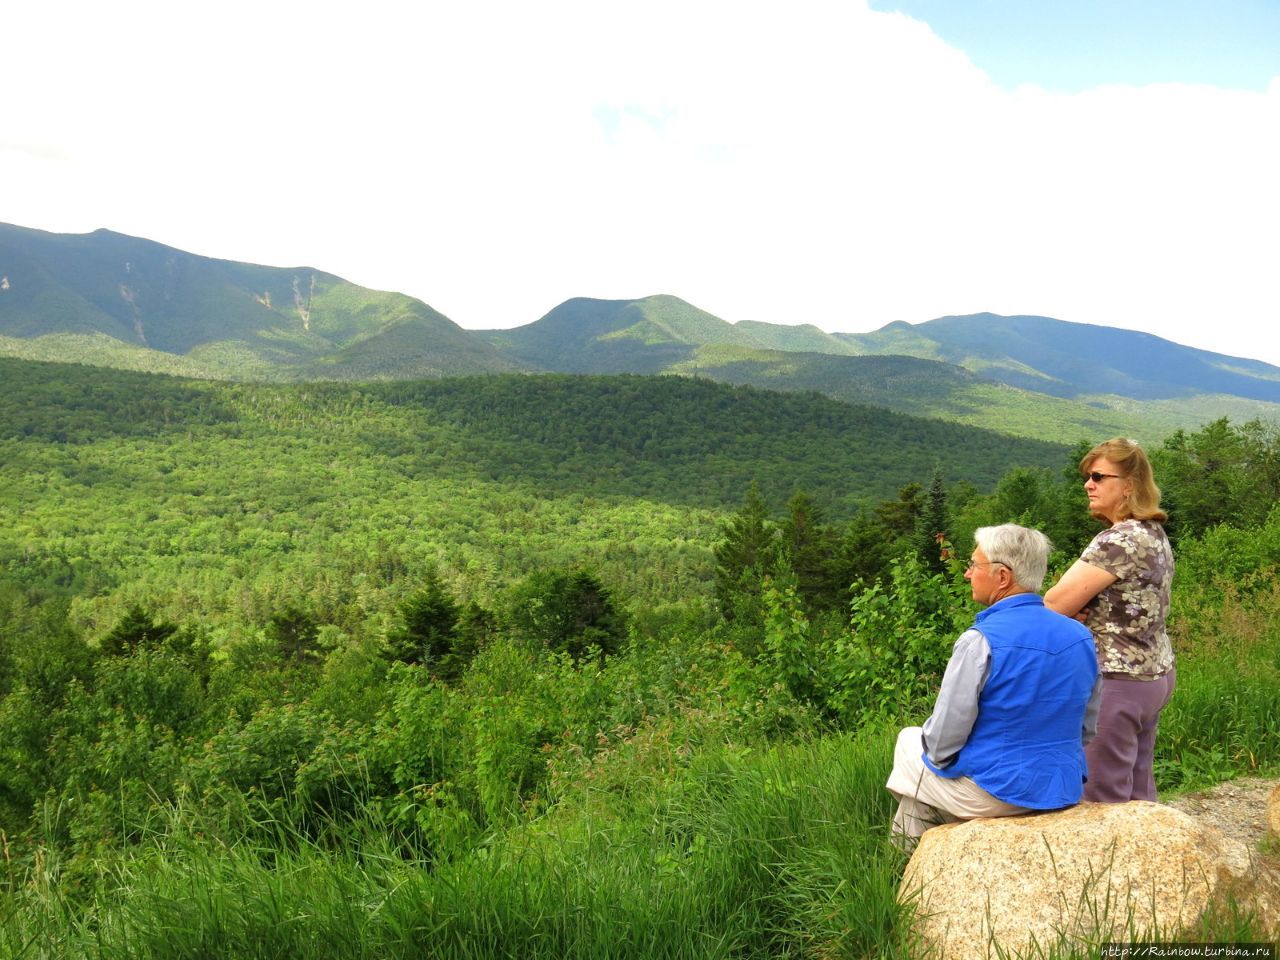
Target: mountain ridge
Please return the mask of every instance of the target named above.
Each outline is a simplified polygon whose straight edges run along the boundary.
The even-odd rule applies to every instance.
[[[531,324],[502,331],[480,331],[491,343],[542,370],[583,373],[634,372],[691,375],[779,390],[811,390],[848,402],[875,403],[903,412],[1059,439],[1123,433],[1152,437],[1225,416],[1236,420],[1280,416],[1280,368],[1181,346],[1153,335],[1027,315],[1004,317],[991,313],[940,318],[915,325],[897,321],[866,334],[826,333],[811,325],[795,328],[757,322],[731,324],[700,311],[702,329],[714,329],[715,338],[691,336],[687,325],[668,337],[656,336],[664,309],[698,310],[677,298],[653,296],[633,301],[570,299]]]
[[[313,267],[273,267],[209,258],[102,228],[87,234],[57,234],[0,223],[0,354],[222,379],[277,381],[410,379],[483,373],[676,374],[783,391],[814,391],[833,398],[1021,434],[1067,440],[1106,432],[1151,436],[1218,418],[1280,417],[1280,367],[1179,345],[1154,335],[1031,315],[1003,316],[991,313],[945,316],[913,325],[898,320],[869,333],[829,333],[812,324],[731,323],[669,293],[628,300],[571,297],[531,323],[509,329],[467,331],[420,300],[399,293],[369,290]]]
[[[423,302],[399,293],[368,290],[311,267],[278,268],[206,257],[101,228],[89,234],[53,234],[0,223],[0,335],[25,341],[44,335],[107,336],[124,344],[188,358],[217,375],[233,378],[306,379],[325,372],[331,378],[432,375],[450,368],[466,373],[512,371],[519,367]],[[359,343],[388,335],[397,346],[374,359]]]

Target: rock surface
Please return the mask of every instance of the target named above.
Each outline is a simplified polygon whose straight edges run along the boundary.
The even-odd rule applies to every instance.
[[[1189,814],[1200,823],[1216,828],[1229,837],[1242,841],[1252,850],[1258,850],[1267,832],[1268,799],[1280,783],[1280,779],[1263,778],[1248,776],[1220,783],[1215,786],[1162,799],[1163,803]]]
[[[1086,804],[1054,813],[948,824],[926,831],[906,869],[899,896],[917,899],[917,933],[944,960],[977,960],[995,955],[993,941],[1007,954],[1049,947],[1064,935],[1074,941],[1126,940],[1158,933],[1166,939],[1197,922],[1208,907],[1221,904],[1228,894],[1259,912],[1273,937],[1280,932],[1280,875],[1242,844],[1170,807],[1136,800],[1123,805]]]

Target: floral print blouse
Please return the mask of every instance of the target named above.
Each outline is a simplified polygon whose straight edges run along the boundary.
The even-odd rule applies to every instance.
[[[1163,528],[1158,522],[1131,520],[1121,521],[1098,534],[1084,551],[1080,559],[1117,577],[1116,581],[1102,591],[1086,608],[1086,625],[1093,631],[1101,672],[1143,680],[1157,679],[1174,667],[1174,655],[1165,627],[1169,608],[1174,565],[1171,549]]]

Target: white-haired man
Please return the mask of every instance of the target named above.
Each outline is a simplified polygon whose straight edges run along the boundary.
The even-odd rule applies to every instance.
[[[974,551],[966,571],[974,599],[986,608],[956,642],[932,713],[922,727],[907,727],[899,735],[887,788],[900,800],[892,832],[913,839],[938,823],[981,817],[998,817],[1071,806],[1081,799],[1086,772],[1084,746],[1095,734],[1101,687],[1092,633],[1080,623],[1047,609],[1038,593],[1045,576],[1051,545],[1043,533],[1012,524],[977,529]]]

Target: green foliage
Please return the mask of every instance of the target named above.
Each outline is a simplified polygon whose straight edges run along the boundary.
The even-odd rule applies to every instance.
[[[888,716],[927,715],[929,701],[936,692],[956,638],[972,623],[973,609],[958,561],[946,574],[926,575],[917,557],[908,555],[892,563],[888,582],[879,582],[857,595],[851,604],[850,633],[838,638],[826,669],[830,675],[830,708],[849,726]]]
[[[557,653],[565,653],[575,662],[582,661],[593,653],[608,655],[618,652],[627,634],[626,620],[607,588],[592,574],[584,570],[567,571],[549,570],[531,574],[513,590],[509,599],[507,618],[516,634]]]
[[[722,616],[727,620],[742,620],[748,623],[760,622],[758,585],[776,569],[779,550],[775,525],[771,523],[758,485],[753,482],[749,488],[742,508],[722,524],[719,531],[720,538],[714,549],[715,565],[715,598]]]
[[[825,646],[815,642],[816,630],[810,620],[796,587],[784,579],[778,583],[766,578],[763,595],[765,611],[763,655],[770,669],[771,675],[784,684],[790,694],[800,701],[817,706],[824,705],[828,680],[824,672]]]
[[[120,620],[99,642],[99,649],[106,656],[128,656],[140,650],[161,645],[179,631],[177,625],[172,623],[157,621],[149,610],[140,604],[135,604],[129,608]]]
[[[636,380],[551,381],[298,388],[212,387],[232,419],[194,425],[179,447],[163,429],[51,444],[39,430],[0,442],[10,526],[0,533],[0,823],[7,845],[8,885],[0,883],[0,950],[54,942],[65,956],[773,955],[910,953],[896,892],[902,859],[884,839],[890,801],[882,786],[895,727],[926,715],[956,637],[972,622],[973,606],[956,561],[929,573],[911,540],[943,499],[960,538],[977,523],[1023,519],[1071,540],[1087,522],[1072,460],[1008,471],[991,492],[903,475],[844,514],[828,487],[805,488],[799,466],[783,485],[755,458],[737,468],[764,478],[756,490],[721,477],[717,501],[750,490],[736,515],[621,494],[574,491],[547,449],[591,459],[621,452],[653,491],[709,450],[695,430],[633,436],[621,422],[654,423],[699,397],[739,415],[735,393]],[[1240,522],[1180,537],[1173,623],[1180,681],[1157,740],[1161,790],[1280,766],[1275,710],[1280,514],[1240,509]],[[510,446],[476,398],[534,403],[543,388],[584,422]],[[1266,461],[1221,459],[1239,474],[1225,489],[1245,505],[1251,469],[1265,488]],[[591,409],[614,406],[593,428]]]
[[[874,507],[875,518],[887,535],[899,538],[906,544],[906,539],[913,534],[920,522],[925,507],[923,490],[919,482],[913,481],[898,489],[896,499],[889,499],[882,501]]]
[[[503,331],[465,332],[425,303],[399,293],[368,290],[309,267],[282,269],[195,256],[151,241],[100,230],[85,236],[65,236],[0,224],[0,253],[18,274],[0,304],[0,355],[195,376],[257,381],[376,380],[537,370],[592,374],[678,374],[776,390],[820,393],[844,402],[882,406],[904,413],[1065,442],[1084,436],[1136,434],[1148,439],[1216,417],[1276,416],[1275,368],[1235,358],[1226,363],[1174,344],[1136,340],[1132,332],[1065,323],[1043,317],[950,316],[912,327],[899,322],[869,334],[827,334],[810,325],[731,324],[670,295],[615,301],[574,298],[535,322]]]
[[[195,809],[177,809],[158,837],[164,853],[120,860],[114,873],[92,877],[77,897],[70,892],[56,863],[1,901],[0,950],[18,953],[26,943],[55,943],[67,958],[309,956],[318,960],[432,956],[444,958],[522,957],[725,958],[745,956],[862,955],[906,957],[909,945],[905,910],[896,901],[896,876],[903,858],[883,842],[881,824],[889,815],[888,797],[879,787],[891,740],[878,734],[754,750],[715,745],[688,759],[671,778],[641,777],[633,794],[623,799],[590,784],[566,803],[561,814],[501,835],[472,855],[425,869],[423,860],[409,860],[370,822],[337,848],[312,842],[290,821],[281,822],[269,858],[252,845],[212,846],[199,840],[204,825]],[[616,817],[618,801],[637,815]]]
[[[1196,621],[1211,622],[1226,596],[1250,597],[1271,587],[1280,568],[1280,505],[1276,505],[1261,524],[1250,526],[1220,525],[1194,539],[1183,537],[1178,544],[1176,558],[1179,590],[1175,592],[1174,613]]]
[[[1171,519],[1171,532],[1176,538],[1201,535],[1220,524],[1246,528],[1262,523],[1280,498],[1280,427],[1255,420],[1234,428],[1226,419],[1219,419],[1192,433],[1178,430],[1152,457],[1157,480],[1163,489]]]
[[[51,602],[31,609],[13,602],[0,630],[5,638],[8,657],[9,688],[0,702],[0,818],[0,830],[15,832],[24,825],[47,788],[56,781],[56,760],[49,747],[62,726],[69,697],[93,683],[95,652],[85,644],[79,633],[67,622],[65,605]]]
[[[287,602],[284,606],[271,613],[264,630],[267,639],[273,644],[282,660],[298,663],[313,662],[319,659],[318,643],[321,625],[305,606],[296,602]]]
[[[950,540],[950,520],[946,494],[940,467],[935,467],[915,529],[915,551],[924,571],[930,574],[941,574],[946,572],[946,559],[942,553],[942,544]]]
[[[351,815],[372,791],[366,771],[367,732],[305,702],[263,706],[246,721],[231,717],[203,745],[202,753],[189,759],[185,774],[190,789],[206,809],[221,813],[218,834],[233,837],[245,834],[260,840],[263,825],[280,818],[290,819],[310,833]]]
[[[900,412],[1066,443],[1090,436],[1136,435],[1148,441],[1214,417],[1275,416],[1280,396],[1274,385],[1275,370],[1264,364],[1217,366],[1197,352],[1174,344],[1160,344],[1161,361],[1152,367],[1150,342],[1135,345],[1132,332],[1068,324],[1048,318],[979,316],[948,318],[914,326],[898,323],[869,334],[827,334],[814,327],[745,322],[729,324],[674,297],[659,296],[630,301],[576,298],[563,303],[532,324],[482,335],[505,353],[539,369],[575,373],[671,373],[776,391],[818,393],[850,404],[873,404]],[[1110,344],[1104,364],[1096,361],[1102,341]],[[1127,361],[1133,355],[1148,358],[1138,367]]]
[[[187,656],[164,645],[135,647],[130,656],[105,656],[95,661],[93,677],[86,684],[72,683],[41,748],[48,756],[44,784],[47,806],[57,800],[53,827],[87,855],[119,844],[135,842],[143,835],[154,805],[174,799],[182,781],[184,743],[203,732],[205,724],[205,688]]]
[[[838,550],[839,564],[851,586],[853,595],[887,576],[892,561],[906,550],[902,535],[887,528],[880,518],[879,511],[862,510],[855,515],[842,532]]]
[[[367,387],[371,394],[396,407],[418,408],[435,420],[466,426],[470,457],[495,479],[535,476],[579,490],[602,491],[722,506],[756,480],[767,503],[780,504],[796,489],[808,490],[831,513],[848,517],[859,504],[890,493],[914,477],[925,475],[941,457],[978,484],[993,484],[1007,467],[1019,463],[1053,464],[1060,459],[1062,447],[827,400],[813,394],[781,394],[676,377],[541,376],[406,382]]]
[[[0,379],[7,387],[0,395],[0,439],[31,440],[59,443],[84,444],[112,437],[139,437],[171,435],[231,422],[236,416],[215,385],[167,376],[102,370],[68,364],[38,363],[0,357]]]
[[[1049,445],[1018,445],[992,434],[954,435],[946,429],[800,396],[787,398],[670,378],[504,378],[364,386],[271,387],[180,382],[110,371],[18,363],[0,407],[0,503],[17,519],[0,532],[0,571],[25,588],[52,589],[76,596],[76,617],[95,635],[104,634],[137,604],[162,621],[195,614],[209,627],[237,637],[293,606],[316,622],[351,634],[388,625],[366,622],[404,597],[403,579],[432,566],[454,597],[492,607],[499,585],[537,567],[590,566],[623,595],[653,604],[679,603],[705,589],[712,565],[710,534],[725,507],[756,477],[766,504],[803,489],[823,515],[840,518],[907,481],[914,462],[948,449],[967,459],[966,475],[995,482],[1001,462],[1057,457]],[[893,446],[897,430],[909,430],[934,452]],[[147,407],[153,380],[161,400],[174,392],[171,413]],[[84,434],[63,427],[85,418]],[[98,430],[96,416],[114,425]]]
[[[1101,524],[1089,516],[1077,465],[1090,445],[1082,444],[1065,458],[1065,465],[1057,471],[1035,468],[1014,468],[1002,478],[991,497],[974,497],[956,516],[954,534],[955,541],[963,553],[973,545],[973,532],[978,528],[1011,522],[1037,529],[1046,534],[1055,546],[1055,554],[1061,564],[1073,561],[1099,530]]]
[[[426,376],[520,369],[481,339],[464,331],[429,306],[404,294],[368,290],[311,268],[276,268],[201,257],[142,239],[100,230],[86,236],[56,235],[0,223],[0,253],[18,274],[0,304],[0,331],[5,351],[32,358],[49,357],[47,337],[61,348],[55,359],[256,380],[337,379]]]
[[[1214,584],[1218,594],[1209,615],[1190,619],[1184,615],[1175,621],[1173,638],[1178,656],[1177,689],[1163,713],[1156,745],[1156,776],[1161,789],[1204,787],[1246,773],[1280,768],[1280,714],[1275,710],[1276,690],[1280,688],[1280,591],[1273,576],[1265,587],[1245,597],[1232,587],[1228,574]]]
[[[422,834],[422,847],[432,855],[461,846],[475,830],[468,811],[459,802],[453,779],[464,766],[466,758],[459,754],[466,717],[457,693],[431,681],[425,670],[397,665],[389,675],[388,703],[376,720],[366,756],[373,775],[386,779],[395,789],[383,803],[391,820]]]
[[[826,524],[821,510],[812,497],[802,491],[797,491],[788,502],[786,515],[779,530],[781,548],[794,580],[797,593],[811,613],[829,609],[841,603],[844,598],[847,585],[838,566],[835,531]]]
[[[446,592],[437,575],[432,570],[427,576],[424,585],[401,604],[396,625],[387,634],[388,651],[392,658],[404,663],[427,665],[435,677],[447,682],[457,682],[477,649],[475,631],[461,629],[461,611],[456,601]],[[472,618],[482,617],[482,613],[477,607]]]

